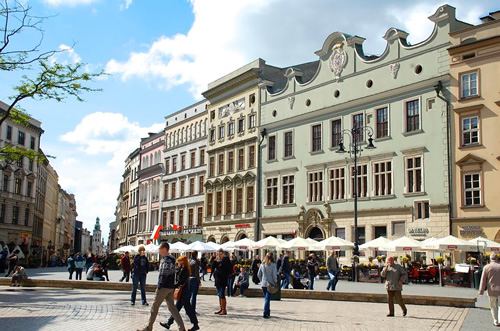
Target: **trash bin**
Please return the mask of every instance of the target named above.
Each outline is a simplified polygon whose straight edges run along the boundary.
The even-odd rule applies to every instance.
[[[478,270],[474,271],[473,276],[474,282],[474,286],[476,290],[479,290],[481,275],[482,277],[482,269],[479,268]]]
[[[277,284],[278,288],[278,291],[271,295],[271,300],[276,301],[282,300],[281,299],[281,278],[278,274]]]

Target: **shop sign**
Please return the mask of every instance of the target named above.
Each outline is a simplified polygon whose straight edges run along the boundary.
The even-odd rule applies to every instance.
[[[463,236],[479,236],[483,234],[483,230],[482,230],[481,226],[475,225],[464,225],[460,231],[460,235]]]
[[[418,227],[416,228],[408,228],[408,233],[412,236],[419,237],[423,237],[427,236],[429,232],[430,232],[428,228],[421,227],[423,228]]]
[[[250,226],[250,224],[237,224],[236,223],[235,228],[249,228]]]
[[[200,227],[195,227],[191,228],[184,228],[182,229],[182,233],[187,234],[202,234],[202,228]]]
[[[227,232],[231,231],[231,227],[218,227],[218,230],[221,232]]]
[[[411,247],[403,247],[403,251],[411,251],[414,249]]]
[[[21,238],[30,238],[31,236],[31,234],[26,232],[22,232],[21,234]]]
[[[161,231],[163,235],[175,235],[179,234],[180,231],[179,230],[175,230],[171,229],[173,230],[165,230]]]
[[[455,245],[449,245],[448,244],[447,249],[452,250],[456,250],[458,247]]]

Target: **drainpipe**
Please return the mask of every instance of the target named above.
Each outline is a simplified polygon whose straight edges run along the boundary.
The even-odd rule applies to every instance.
[[[453,207],[452,209],[453,199],[453,194],[452,171],[451,144],[451,125],[450,112],[451,106],[450,101],[440,94],[443,92],[443,87],[441,81],[439,81],[434,87],[435,92],[437,97],[442,100],[446,103],[446,115],[447,137],[447,154],[448,160],[447,164],[448,168],[448,188],[449,192],[448,197],[449,224],[449,234],[452,235],[452,215]]]
[[[260,133],[261,137],[258,148],[258,155],[257,178],[257,210],[255,226],[254,241],[260,240],[260,220],[262,216],[262,211],[261,213],[262,205],[262,195],[261,191],[262,181],[262,153],[261,146],[267,134],[265,127]]]

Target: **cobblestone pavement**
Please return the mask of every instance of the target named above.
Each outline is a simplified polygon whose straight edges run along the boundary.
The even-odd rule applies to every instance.
[[[309,331],[322,330],[460,330],[470,309],[445,307],[408,305],[408,317],[402,317],[400,309],[396,305],[396,318],[387,318],[387,304],[285,299],[271,302],[271,319],[262,319],[263,298],[228,298],[228,316],[217,316],[212,313],[217,308],[218,302],[216,296],[198,296],[198,307],[200,326],[201,330],[264,330],[268,331],[281,330],[305,330]],[[19,330],[109,330],[135,330],[145,325],[149,315],[149,307],[140,305],[129,306],[129,293],[113,291],[89,290],[74,290],[46,288],[33,289],[0,287],[0,329],[12,331]],[[169,313],[163,303],[158,317],[160,321],[164,321]],[[186,315],[181,313],[187,328],[191,327]],[[157,321],[153,330],[164,330]],[[153,294],[148,292],[148,301],[152,304]]]

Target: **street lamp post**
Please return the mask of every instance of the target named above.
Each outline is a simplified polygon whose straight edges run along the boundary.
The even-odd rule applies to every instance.
[[[351,130],[345,129],[341,131],[341,138],[338,147],[337,153],[349,153],[351,159],[354,163],[353,173],[354,181],[353,189],[354,203],[354,248],[353,253],[355,256],[359,256],[359,238],[357,222],[357,201],[358,195],[357,162],[359,156],[363,150],[359,145],[363,141],[359,141],[366,131],[369,137],[368,144],[365,148],[369,150],[377,148],[373,144],[373,129],[368,126],[364,126],[360,127],[354,126]],[[349,148],[346,150],[343,142],[344,140],[344,136],[348,136],[350,140]]]

